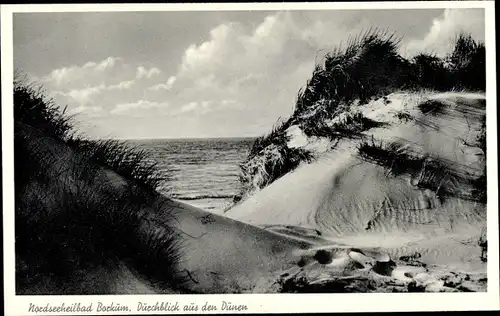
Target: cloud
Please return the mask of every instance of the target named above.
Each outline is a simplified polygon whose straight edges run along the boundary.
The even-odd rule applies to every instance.
[[[229,110],[237,107],[246,111],[234,114],[234,120],[248,122],[264,117],[271,125],[278,116],[290,115],[297,91],[305,84],[313,69],[314,57],[320,47],[316,40],[312,39],[314,32],[305,32],[315,14],[287,12],[270,13],[254,27],[237,22],[227,22],[214,27],[203,42],[190,44],[185,50],[176,77],[176,82],[170,94],[174,96],[183,107],[191,103],[194,94],[202,100],[214,100],[210,111],[222,110],[222,105],[227,105]],[[334,22],[314,26],[324,28],[323,34],[335,33],[340,39],[347,38],[345,29],[335,26]],[[228,103],[223,104],[222,100],[234,100],[233,107]]]
[[[237,104],[237,101],[236,100],[226,99],[227,100],[222,100],[221,104],[225,106],[229,106],[232,105]]]
[[[128,89],[134,84],[134,80],[126,80],[128,81],[123,81],[117,84],[108,86],[106,89],[109,90],[121,90]]]
[[[60,95],[66,97],[75,102],[81,106],[84,106],[91,103],[91,99],[99,94],[107,88],[103,85],[98,85],[100,86],[95,86],[82,89],[74,89],[67,91],[53,91],[52,94],[56,96]]]
[[[167,81],[166,83],[160,83],[158,84],[147,88],[147,90],[153,91],[170,90],[175,82],[177,78],[174,76],[170,76]]]
[[[76,65],[65,67],[60,68],[52,70],[49,74],[40,79],[45,84],[53,85],[57,87],[65,86],[68,82],[81,81],[83,79],[87,80],[98,75],[102,75],[102,73],[110,70],[114,68],[121,59],[122,58],[116,57],[109,57],[99,62],[94,62],[90,61],[80,66]]]
[[[73,115],[84,115],[88,117],[98,117],[102,116],[104,112],[102,108],[98,106],[82,106],[84,105],[71,109],[68,113],[68,114]]]
[[[141,99],[141,100],[135,102],[129,103],[125,103],[117,104],[114,109],[110,110],[110,114],[115,115],[119,115],[140,116],[150,114],[152,113],[143,112],[146,110],[155,110],[159,111],[163,113],[169,106],[169,102],[155,102]]]
[[[118,90],[122,91],[130,88],[134,83],[134,81],[124,81],[117,84],[108,86],[101,84],[97,86],[88,87],[80,89],[72,89],[67,91],[63,91],[57,90],[52,92],[52,96],[61,96],[66,97],[65,101],[71,103],[75,103],[79,105],[79,107],[86,106],[95,102],[96,98],[101,94],[105,92],[113,91]]]
[[[219,101],[209,100],[200,101],[202,102],[197,101],[193,101],[185,104],[181,106],[179,110],[176,114],[194,113],[197,114],[206,114],[210,112],[215,112],[225,110],[237,109],[241,108],[240,104],[236,100],[228,99]]]
[[[439,56],[443,56],[447,53],[451,51],[456,36],[461,32],[470,33],[474,39],[484,41],[484,9],[445,9],[442,15],[434,20],[426,36],[422,39],[411,40],[407,45],[407,54],[411,56],[421,52],[433,52]]]
[[[198,108],[198,102],[190,102],[190,103],[183,105],[180,110],[181,113],[185,112],[189,112],[194,110]]]
[[[205,114],[214,110],[216,109],[212,107],[213,102],[211,101],[206,101],[198,102],[194,101],[196,102],[191,102],[183,105],[180,109],[179,114],[191,112],[195,112],[197,114]]]
[[[108,58],[102,61],[98,64],[94,66],[95,70],[99,71],[103,71],[107,69],[113,68],[115,65],[117,60],[119,60],[119,58],[108,57]]]
[[[170,76],[167,81],[167,85],[168,85],[172,86],[175,82],[177,78],[174,76]]]
[[[158,95],[159,100],[146,100],[143,93],[151,83],[151,79],[160,81],[157,86],[170,89],[176,80],[176,76],[163,77],[159,67],[147,67],[127,62],[122,57],[109,57],[98,62],[91,61],[78,65],[58,68],[43,76],[41,81],[44,87],[54,99],[57,104],[68,105],[68,111],[72,113],[78,113],[88,117],[105,116],[110,114],[135,116],[139,115],[140,110],[156,110],[155,114],[161,109],[166,108],[165,96]],[[142,101],[130,102],[138,99]],[[149,115],[147,111],[143,115]]]
[[[137,66],[136,77],[137,79],[148,78],[150,78],[156,75],[159,75],[161,71],[157,68],[153,67],[153,68],[148,69],[143,66],[139,66],[138,68]]]
[[[402,44],[408,51],[437,50],[447,51],[446,43],[460,29],[471,32],[474,37],[480,39],[484,38],[484,20],[482,10],[441,10],[400,10],[396,17],[392,10],[358,10],[259,12],[258,20],[235,19],[230,16],[224,16],[206,28],[197,28],[178,45],[169,48],[162,59],[146,50],[141,52],[140,58],[123,50],[123,57],[110,57],[55,69],[45,76],[36,74],[47,81],[46,89],[56,91],[63,102],[70,102],[70,109],[84,113],[98,113],[108,119],[106,115],[121,116],[119,120],[113,117],[108,126],[123,136],[132,132],[131,124],[141,121],[134,133],[146,136],[153,133],[157,136],[216,135],[258,135],[269,129],[279,116],[286,117],[292,113],[296,100],[297,92],[310,78],[316,61],[339,44],[373,26],[387,27],[406,36]],[[155,60],[154,64],[143,64],[144,59]],[[177,36],[162,30],[167,35]]]

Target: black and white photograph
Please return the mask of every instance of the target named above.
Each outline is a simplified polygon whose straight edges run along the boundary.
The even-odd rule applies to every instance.
[[[449,299],[460,310],[470,292],[483,293],[468,304],[477,308],[499,308],[498,291],[498,222],[495,65],[494,10],[492,1],[422,3],[371,5],[364,3],[326,5],[242,4],[132,5],[60,5],[46,6],[2,6],[2,96],[4,268],[6,294],[23,303],[11,315],[63,312],[225,312],[280,311],[317,296],[322,311],[337,311],[334,304],[357,304],[349,310],[368,309],[359,293],[385,293],[375,309],[394,295],[396,305],[416,293],[435,301],[426,305],[413,299],[411,310],[431,308]],[[277,294],[258,304],[245,294]],[[211,304],[203,294],[218,294],[221,299]],[[174,302],[192,296],[192,301]]]

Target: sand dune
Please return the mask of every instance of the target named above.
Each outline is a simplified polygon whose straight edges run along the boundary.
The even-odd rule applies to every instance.
[[[486,208],[484,204],[455,196],[442,197],[433,190],[416,188],[414,175],[393,175],[388,168],[359,157],[357,147],[363,139],[356,140],[348,139],[340,142],[335,148],[324,153],[313,163],[303,165],[231,209],[224,215],[249,223],[266,227],[274,224],[274,229],[288,235],[301,235],[305,229],[310,232],[319,232],[316,237],[351,246],[378,247],[395,259],[419,252],[422,262],[444,266],[463,271],[485,271],[486,266],[480,259],[481,250],[477,242],[486,224]],[[484,162],[480,149],[470,145],[477,137],[485,110],[484,94],[445,93],[429,95],[393,94],[388,97],[388,101],[378,100],[358,108],[365,116],[388,125],[368,130],[364,138],[387,142],[398,142],[416,154],[425,154],[440,159],[453,174],[457,173],[469,177],[479,176]],[[424,113],[418,106],[429,101],[438,102],[439,113]],[[470,188],[458,180],[448,185],[458,192],[469,192]],[[406,122],[398,119],[396,114],[404,111],[412,118]],[[308,147],[301,135],[290,141]]]

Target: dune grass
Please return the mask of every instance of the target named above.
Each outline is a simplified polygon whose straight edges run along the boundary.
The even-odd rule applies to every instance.
[[[15,121],[34,127],[38,129],[45,134],[59,139],[63,139],[69,135],[73,129],[73,117],[66,115],[66,107],[62,110],[57,106],[53,100],[47,97],[45,92],[41,86],[35,83],[27,81],[26,77],[21,77],[20,73],[15,75],[14,82],[14,117]]]
[[[96,163],[107,166],[122,176],[137,184],[155,190],[161,183],[168,183],[168,178],[161,177],[154,163],[147,161],[146,152],[133,148],[122,141],[110,140],[94,140],[88,139],[78,134],[74,127],[74,117],[66,114],[66,108],[62,109],[50,98],[46,94],[41,86],[22,78],[18,75],[14,81],[14,121],[36,128],[45,135],[64,141],[66,145],[83,154]]]
[[[395,117],[400,120],[400,121],[405,123],[411,121],[415,120],[414,119],[411,115],[411,114],[405,111],[399,111],[395,113]]]
[[[361,133],[372,128],[384,126],[384,124],[365,117],[361,112],[351,112],[347,111],[335,117],[337,118],[330,123],[332,124],[327,124],[325,119],[314,117],[311,119],[306,120],[300,123],[300,126],[303,132],[308,136],[325,137],[334,140],[338,138],[351,138],[356,136],[360,136]]]
[[[417,105],[418,109],[424,114],[431,114],[435,115],[439,114],[443,114],[448,105],[438,100],[427,100]]]
[[[476,41],[468,34],[462,33],[457,35],[452,51],[444,57],[422,53],[408,59],[399,54],[401,39],[388,31],[372,28],[350,39],[325,55],[322,64],[316,64],[311,77],[298,93],[294,111],[288,120],[278,122],[270,133],[256,140],[244,165],[248,165],[252,159],[260,159],[258,155],[264,155],[266,146],[287,146],[284,137],[286,129],[293,125],[299,125],[307,136],[325,137],[331,139],[342,137],[352,137],[369,128],[378,126],[376,122],[357,116],[339,126],[331,126],[326,123],[346,111],[354,103],[362,106],[373,99],[385,96],[396,91],[418,91],[429,89],[436,91],[466,90],[471,91],[484,91],[486,83],[485,47],[484,43]],[[420,105],[420,110],[425,113],[437,113],[445,109],[445,104],[430,101]],[[252,177],[261,175],[249,173],[249,168],[241,168],[243,183],[253,182]],[[402,112],[399,119],[407,120],[412,118]],[[282,176],[281,172],[267,172],[269,176]],[[276,179],[269,179],[260,183],[271,183]],[[285,155],[291,159],[297,160],[291,155]]]
[[[116,272],[118,264],[124,264],[159,288],[177,288],[183,285],[184,278],[175,272],[179,246],[176,242],[176,233],[170,228],[168,210],[160,202],[163,198],[154,189],[166,180],[159,177],[154,165],[145,161],[146,154],[133,148],[122,142],[110,140],[91,140],[78,136],[73,126],[73,119],[48,98],[40,87],[25,80],[14,80],[14,130],[16,264],[16,290],[18,294],[107,294],[114,281],[108,275]],[[101,271],[101,280],[91,280],[86,276],[94,270]],[[113,177],[125,180],[118,187],[111,181]],[[156,214],[161,214],[162,221],[158,221]]]
[[[167,175],[161,175],[157,168],[157,164],[147,161],[148,156],[146,151],[136,149],[128,145],[123,142],[110,139],[104,140],[99,140],[83,139],[79,137],[72,137],[65,142],[71,147],[77,148],[91,161],[99,165],[106,166],[115,172],[119,174],[128,180],[132,181],[141,186],[149,189],[156,190],[160,185],[164,185],[162,188],[163,193],[169,191],[169,187],[165,185],[169,183],[169,176],[167,171],[162,173]]]
[[[487,201],[487,166],[486,161],[483,165],[482,175],[477,179],[473,181],[473,189],[472,194],[477,197],[478,200],[484,203],[488,202]],[[486,116],[484,116],[482,120],[481,131],[477,138],[476,142],[478,147],[482,150],[484,159],[486,159]]]
[[[381,141],[377,143],[372,137],[371,141],[365,140],[358,145],[358,153],[360,157],[388,168],[388,174],[395,176],[406,174],[411,177],[413,185],[419,188],[432,190],[439,198],[443,199],[449,196],[457,196],[472,200],[480,200],[480,197],[472,193],[470,189],[473,185],[474,181],[479,181],[470,176],[457,171],[444,161],[438,158],[412,151],[410,147],[396,142],[385,143]]]
[[[274,144],[281,145],[281,146],[286,145],[287,139],[286,134],[286,130],[291,124],[291,119],[286,120],[281,118],[278,118],[277,122],[272,128],[270,132],[266,135],[258,137],[253,143],[249,153],[249,157],[253,157],[257,155],[264,149],[270,145]]]
[[[402,85],[408,81],[404,74],[404,70],[410,64],[400,56],[398,52],[400,41],[394,34],[378,29],[370,29],[358,36],[350,38],[344,48],[342,44],[324,57],[324,65],[316,65],[311,78],[307,83],[304,89],[300,91],[296,105],[296,111],[300,112],[305,110],[321,99],[331,99],[329,113],[341,104],[345,104],[357,99],[362,103],[366,102],[372,97],[381,96]]]
[[[278,138],[273,138],[278,142],[267,146],[259,152],[255,153],[253,157],[240,164],[240,192],[233,198],[233,202],[238,202],[259,189],[265,187],[296,168],[303,162],[309,162],[314,159],[314,155],[311,151],[301,148],[290,148],[287,144],[288,138],[285,134]]]

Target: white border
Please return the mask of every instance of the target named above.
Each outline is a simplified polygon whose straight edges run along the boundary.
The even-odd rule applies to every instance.
[[[108,304],[112,302],[130,306],[132,310],[129,314],[142,314],[134,309],[139,301],[154,302],[178,301],[181,305],[193,302],[202,305],[206,302],[218,305],[224,300],[237,304],[246,304],[249,309],[245,313],[280,312],[298,313],[303,312],[340,312],[413,311],[492,310],[500,309],[499,278],[498,196],[497,155],[495,45],[495,21],[493,1],[465,1],[447,2],[434,2],[311,3],[255,3],[233,4],[114,4],[28,5],[2,5],[1,9],[2,123],[3,212],[4,228],[4,298],[6,315],[26,315],[29,301],[40,306],[50,301],[53,305],[64,303],[67,305],[76,302],[86,305],[92,302],[94,307],[100,301]],[[272,294],[198,295],[117,295],[95,296],[15,296],[15,274],[14,233],[13,152],[13,100],[13,47],[12,16],[13,12],[65,12],[114,11],[210,11],[233,10],[316,10],[333,9],[338,10],[355,9],[410,9],[413,8],[485,8],[487,65],[487,106],[488,216],[488,293],[428,293],[424,294],[410,293],[350,294]],[[112,311],[105,314],[119,314]]]

